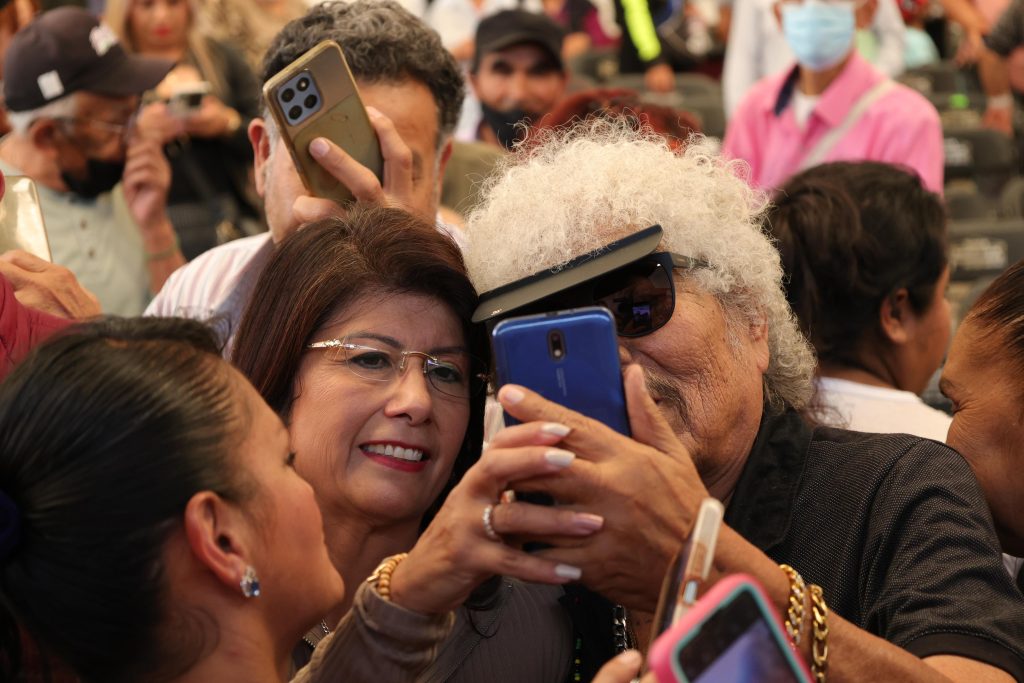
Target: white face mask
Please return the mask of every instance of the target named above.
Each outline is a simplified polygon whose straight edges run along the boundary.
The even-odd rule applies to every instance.
[[[815,0],[808,0],[803,3],[784,3],[781,11],[783,33],[800,66],[813,71],[823,71],[836,65],[847,55],[852,47],[855,33],[855,4],[848,0],[829,2],[819,2]]]

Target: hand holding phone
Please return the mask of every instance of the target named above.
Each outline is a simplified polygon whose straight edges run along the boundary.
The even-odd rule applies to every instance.
[[[376,133],[370,122],[358,89],[339,45],[335,41],[327,40],[320,43],[269,80],[262,89],[266,102],[305,186],[313,196],[345,204],[359,198],[353,190],[314,157],[314,145],[323,151],[318,156],[326,156],[331,147],[324,142],[330,141],[378,179],[383,177],[383,160]]]

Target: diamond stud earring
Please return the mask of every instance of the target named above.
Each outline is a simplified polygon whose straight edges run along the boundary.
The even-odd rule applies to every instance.
[[[261,591],[260,587],[260,583],[253,566],[247,566],[245,570],[242,578],[239,583],[243,595],[247,598],[259,597]]]

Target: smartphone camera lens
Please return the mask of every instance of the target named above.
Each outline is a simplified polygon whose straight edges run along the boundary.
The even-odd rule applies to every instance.
[[[552,358],[556,360],[561,360],[565,354],[565,345],[564,338],[561,332],[557,330],[553,330],[548,336],[549,352]]]
[[[296,89],[300,92],[306,91],[309,87],[311,82],[309,78],[303,77],[298,80],[296,85]]]
[[[310,94],[305,98],[304,102],[304,106],[309,109],[316,107],[318,103],[318,99],[316,95]]]
[[[302,114],[302,108],[296,105],[290,108],[288,112],[289,119],[295,120],[299,118]]]
[[[281,94],[281,100],[286,103],[290,102],[294,99],[295,95],[295,91],[290,88],[284,90]]]

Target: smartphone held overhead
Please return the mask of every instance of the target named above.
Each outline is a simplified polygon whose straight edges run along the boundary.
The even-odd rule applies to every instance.
[[[314,196],[333,200],[343,204],[355,199],[350,191],[313,158],[309,150],[310,143],[321,136],[337,145],[355,160],[372,171],[378,179],[382,178],[383,164],[379,143],[341,49],[336,42],[328,40],[320,43],[268,81],[263,90],[265,100],[307,190]]]

